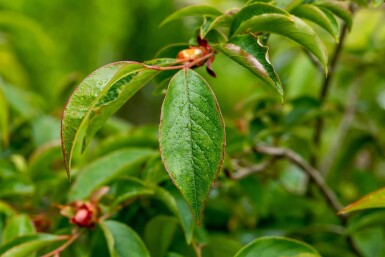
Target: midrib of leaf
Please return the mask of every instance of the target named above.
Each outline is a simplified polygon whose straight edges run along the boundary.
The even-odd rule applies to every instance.
[[[186,79],[185,80],[186,95],[188,108],[188,120],[190,140],[189,145],[190,143],[191,157],[191,163],[193,171],[194,191],[194,201],[195,206],[199,206],[196,204],[198,203],[197,199],[196,180],[196,173],[194,167],[193,145],[193,137],[191,120],[190,107],[191,103],[190,102],[189,94],[188,89],[189,91],[188,84],[188,80],[187,71],[185,68],[184,73]],[[199,216],[198,214],[197,218]]]

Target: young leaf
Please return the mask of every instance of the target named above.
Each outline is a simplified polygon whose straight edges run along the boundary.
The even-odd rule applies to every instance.
[[[170,22],[184,17],[193,16],[211,16],[215,17],[220,15],[223,13],[217,9],[213,7],[201,5],[192,5],[194,6],[189,6],[178,10],[170,15],[164,19],[160,25],[160,27],[161,27]]]
[[[281,97],[283,96],[283,89],[279,78],[273,66],[270,62],[268,55],[268,47],[262,45],[258,37],[257,37],[252,34],[246,34],[244,35],[236,36],[226,43],[216,46],[216,50],[217,49],[222,52],[227,56],[240,64],[252,72],[266,83],[271,86],[277,90]]]
[[[234,33],[239,27],[242,23],[256,16],[267,14],[272,14],[272,13],[285,15],[289,17],[290,15],[289,13],[284,10],[270,4],[265,3],[261,2],[257,2],[249,5],[242,9],[236,14],[231,27],[230,31],[230,35],[233,35]]]
[[[326,9],[322,10],[318,7],[314,5],[310,4],[301,4],[303,5],[299,5],[291,11],[291,13],[298,17],[306,19],[315,23],[324,29],[338,42],[339,42],[339,26],[337,21],[333,15]]]
[[[367,209],[376,208],[385,208],[385,188],[383,188],[368,194],[357,201],[347,206],[341,210],[340,210],[338,214],[343,214],[348,213],[354,211]]]
[[[8,242],[14,239],[23,235],[26,235],[35,233],[35,228],[30,218],[25,214],[20,214],[13,216],[9,217],[6,223],[3,233],[3,237],[4,243]]]
[[[315,55],[318,59],[327,74],[327,54],[325,46],[321,40],[312,28],[300,19],[294,16],[290,16],[279,14],[267,14],[263,15],[256,16],[242,23],[238,29],[236,30],[235,35],[244,33],[253,32],[263,32],[276,33],[287,37],[295,41]]]
[[[108,183],[129,168],[135,167],[142,163],[155,153],[153,150],[144,148],[129,148],[127,149],[120,149],[93,162],[84,168],[79,174],[70,191],[69,198],[70,201],[78,200],[87,198],[91,193],[99,187]]]
[[[107,221],[103,221],[99,223],[102,229],[105,236],[110,254],[111,257],[151,257],[145,245],[141,239],[133,229],[126,225],[120,222],[109,220]]]
[[[75,143],[83,139],[83,149],[90,139],[109,117],[115,112],[130,98],[154,76],[159,71],[143,69],[142,65],[130,62],[117,62],[102,67],[91,74],[83,80],[72,95],[63,113],[61,124],[61,133],[63,154],[68,177],[70,170],[72,157]]]
[[[205,203],[211,188],[215,181],[219,172],[224,158],[225,138],[224,124],[220,110],[216,99],[211,89],[201,76],[194,71],[189,69],[185,69],[178,72],[171,81],[161,109],[161,118],[159,135],[160,139],[160,147],[162,159],[169,174],[176,186],[182,193],[190,207],[196,222],[200,223]]]
[[[234,257],[252,257],[256,256],[261,257],[276,257],[280,256],[291,257],[320,257],[319,253],[315,249],[308,245],[302,242],[296,240],[280,237],[262,237],[264,238],[259,238],[253,241],[241,249]]]
[[[347,8],[340,4],[334,1],[322,1],[320,2],[315,2],[315,6],[316,5],[322,8],[320,9],[326,9],[328,10],[343,20],[346,24],[349,30],[351,30],[352,26],[353,19],[352,18],[352,14]]]
[[[33,253],[47,246],[52,243],[63,240],[66,238],[48,234],[34,234],[36,235],[31,235],[19,237],[4,245],[0,249],[0,256],[5,257],[20,257],[33,256]]]

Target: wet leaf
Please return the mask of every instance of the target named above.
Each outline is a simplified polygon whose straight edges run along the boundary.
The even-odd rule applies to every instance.
[[[252,34],[248,34],[244,35],[236,36],[226,43],[218,45],[216,48],[227,56],[240,64],[252,72],[266,83],[276,89],[282,98],[283,95],[283,89],[279,77],[269,59],[268,52],[268,47],[264,46],[260,41],[260,39]]]
[[[82,81],[70,98],[64,111],[61,123],[61,134],[63,153],[68,176],[70,176],[71,161],[75,144],[82,142],[83,146],[83,150],[96,132],[112,114],[116,112],[119,108],[152,78],[159,72],[154,70],[143,69],[142,65],[130,62],[117,62],[102,67],[91,74]]]
[[[319,253],[315,249],[308,245],[302,242],[295,240],[287,238],[279,237],[262,237],[264,238],[259,238],[253,241],[241,249],[234,257],[256,257],[254,256],[263,257],[277,257],[281,256],[290,257],[320,257]]]
[[[242,23],[239,28],[235,31],[235,35],[252,32],[253,33],[262,32],[275,33],[289,38],[298,43],[313,54],[319,61],[327,74],[327,53],[324,44],[312,28],[299,18],[293,16],[289,16],[281,14],[267,14],[265,15],[258,15]]]
[[[160,27],[172,21],[182,18],[190,16],[201,16],[199,17],[206,16],[211,16],[215,17],[220,15],[223,13],[217,9],[213,7],[201,5],[192,5],[194,6],[189,6],[178,10],[170,15],[164,19],[160,25]]]
[[[316,6],[311,4],[301,4],[303,5],[299,5],[290,12],[298,17],[306,19],[315,23],[324,29],[338,42],[339,42],[339,25],[337,21],[331,12],[326,9],[323,10]]]
[[[378,208],[385,208],[385,188],[378,190],[368,194],[357,201],[347,206],[340,211],[339,210],[339,214],[343,214],[348,213],[354,211],[367,209]]]
[[[208,84],[204,81],[202,77],[194,71],[189,69],[185,69],[178,72],[171,81],[162,107],[161,116],[160,130],[159,134],[162,159],[169,174],[177,188],[181,191],[183,195],[190,207],[196,222],[200,223],[205,203],[211,188],[215,181],[222,165],[224,155],[225,135],[223,120],[215,97]]]
[[[141,239],[135,231],[128,226],[123,223],[111,220],[99,222],[102,229],[107,242],[108,247],[111,257],[151,257],[145,245]]]

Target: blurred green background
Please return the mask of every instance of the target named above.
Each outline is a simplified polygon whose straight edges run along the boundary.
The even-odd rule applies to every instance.
[[[324,78],[298,45],[282,37],[273,35],[269,41],[270,55],[280,77],[286,93],[285,103],[281,104],[279,97],[265,86],[248,71],[219,54],[213,66],[218,78],[209,78],[202,68],[198,69],[209,82],[216,94],[226,121],[229,157],[235,157],[245,136],[250,142],[274,142],[278,138],[281,144],[298,152],[308,159],[312,153],[317,153],[321,158],[320,170],[327,170],[326,179],[345,205],[359,197],[384,185],[385,180],[384,135],[385,107],[385,15],[384,6],[375,9],[363,8],[355,14],[353,29],[349,32],[326,103],[321,108],[318,99],[319,91]],[[92,71],[108,63],[123,60],[143,61],[152,59],[158,50],[169,44],[189,41],[197,24],[195,19],[185,19],[159,28],[158,24],[173,11],[190,4],[210,4],[222,10],[243,5],[247,1],[207,0],[192,1],[182,0],[115,0],[111,1],[95,0],[11,0],[0,0],[0,159],[10,158],[14,166],[22,170],[33,151],[46,143],[59,139],[61,113],[68,98],[79,82]],[[285,164],[264,175],[237,183],[223,181],[221,190],[215,187],[206,212],[208,229],[235,233],[244,243],[261,234],[283,234],[303,237],[331,256],[335,249],[329,245],[340,237],[322,234],[334,229],[335,215],[322,202],[306,197],[307,179],[293,165]],[[119,118],[134,124],[158,123],[163,96],[153,95],[154,84],[150,83],[125,105],[118,113]],[[356,238],[366,256],[373,257],[372,252],[384,252],[385,231],[382,227],[374,227],[357,233]],[[311,143],[314,119],[320,115],[325,118],[325,128],[320,149],[314,149]],[[335,46],[332,38],[318,27],[314,26],[331,54]],[[127,124],[115,118],[101,131],[106,135]],[[314,229],[324,231],[309,240],[308,236]],[[6,188],[0,181],[0,195],[7,195]],[[32,192],[24,183],[21,191]],[[7,177],[7,169],[3,169],[1,176]],[[322,223],[321,229],[316,226],[318,221]],[[340,257],[347,254],[342,249]],[[236,206],[239,210],[231,212]]]

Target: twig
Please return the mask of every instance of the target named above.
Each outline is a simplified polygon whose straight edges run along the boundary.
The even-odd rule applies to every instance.
[[[264,171],[274,162],[275,158],[265,161],[260,163],[256,165],[245,167],[239,167],[235,173],[231,174],[231,178],[237,180],[243,179],[244,178],[250,175]]]
[[[342,209],[342,205],[337,198],[333,190],[330,189],[325,182],[324,178],[320,174],[320,172],[313,167],[298,154],[291,150],[283,148],[278,147],[262,146],[256,146],[255,149],[257,152],[280,158],[285,158],[287,159],[307,173],[309,177],[319,188],[332,208],[337,212]]]
[[[336,47],[332,56],[331,61],[328,68],[329,73],[324,79],[322,85],[320,94],[319,99],[321,106],[324,102],[326,98],[329,91],[332,79],[334,75],[336,69],[336,65],[339,59],[347,33],[348,28],[346,24],[344,24],[341,32],[340,39],[340,43]],[[317,118],[315,125],[313,140],[314,145],[318,148],[320,144],[321,137],[324,125],[324,121],[321,116]],[[312,158],[311,162],[314,166],[317,162],[317,158],[314,154]]]
[[[73,243],[80,235],[81,233],[81,231],[75,231],[64,244],[52,251],[40,257],[48,257],[52,256],[56,257],[60,256],[60,253]]]
[[[197,257],[202,257],[202,246],[197,244],[197,243],[193,238],[192,243],[192,245],[195,251]]]

